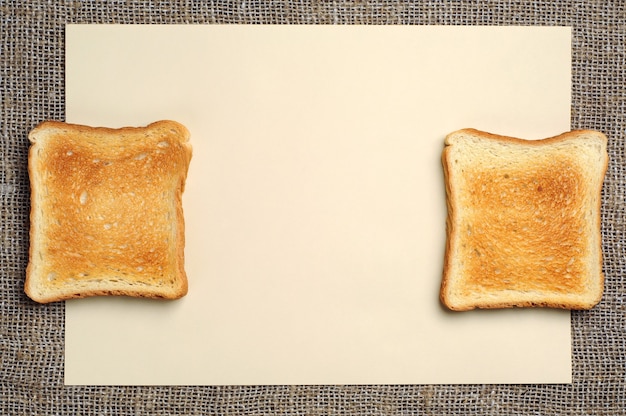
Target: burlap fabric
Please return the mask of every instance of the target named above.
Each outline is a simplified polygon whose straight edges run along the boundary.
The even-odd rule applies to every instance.
[[[1,321],[0,330],[0,415],[88,415],[312,414],[379,415],[406,414],[429,415],[506,414],[613,415],[626,414],[626,357],[625,220],[626,162],[625,155],[626,102],[625,73],[626,6],[622,0],[608,1],[431,1],[416,3],[389,1],[208,1],[41,1],[37,2],[0,0],[1,25],[0,74],[1,101],[0,218]],[[609,136],[610,163],[602,199],[603,248],[605,255],[606,289],[602,303],[592,311],[572,313],[573,381],[572,385],[310,386],[154,387],[67,387],[63,386],[64,304],[37,306],[23,295],[24,270],[27,262],[29,199],[27,168],[28,130],[44,119],[64,119],[64,24],[70,23],[170,23],[201,24],[227,23],[326,24],[560,25],[573,27],[573,78],[572,127],[602,130]]]

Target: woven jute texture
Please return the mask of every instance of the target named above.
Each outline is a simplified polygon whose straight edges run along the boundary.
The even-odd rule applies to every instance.
[[[624,272],[626,268],[625,206],[626,88],[625,69],[626,5],[623,0],[607,1],[430,1],[410,3],[391,1],[218,1],[42,1],[0,0],[1,25],[0,74],[1,105],[0,210],[0,287],[2,291],[0,317],[0,415],[148,415],[261,414],[422,415],[515,414],[544,415],[626,415],[626,309]],[[556,25],[572,27],[572,128],[597,129],[609,136],[610,163],[602,198],[602,231],[605,260],[606,288],[602,303],[592,310],[572,314],[573,384],[564,385],[471,385],[291,386],[115,387],[63,386],[64,308],[62,303],[39,306],[28,300],[22,290],[28,251],[29,186],[27,172],[27,131],[44,119],[64,119],[64,25],[68,23],[167,23],[200,24],[233,23],[283,24]]]

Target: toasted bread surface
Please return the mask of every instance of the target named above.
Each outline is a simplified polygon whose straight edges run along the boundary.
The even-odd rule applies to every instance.
[[[600,301],[603,290],[602,256],[600,226],[600,199],[603,180],[608,165],[607,140],[602,133],[586,130],[568,132],[556,137],[540,140],[527,140],[495,135],[472,129],[464,129],[447,135],[442,156],[446,185],[448,211],[446,252],[440,296],[444,305],[453,310],[538,306],[571,309],[589,309]]]
[[[184,265],[184,220],[182,206],[182,195],[192,154],[188,129],[175,121],[159,121],[144,127],[107,128],[85,126],[47,120],[30,131],[29,172],[31,184],[31,214],[29,263],[26,270],[25,291],[30,298],[41,303],[99,295],[113,295],[173,299],[184,296],[188,289]]]

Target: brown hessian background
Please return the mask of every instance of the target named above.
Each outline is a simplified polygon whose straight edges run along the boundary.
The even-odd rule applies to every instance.
[[[0,152],[0,289],[0,415],[233,415],[254,414],[303,415],[465,415],[472,414],[497,415],[626,415],[626,358],[625,215],[626,79],[625,75],[626,3],[622,1],[516,1],[432,1],[414,2],[386,1],[217,1],[44,1],[0,0],[0,89],[1,93]],[[434,25],[529,25],[572,26],[572,92],[571,127],[600,130],[609,137],[610,163],[602,195],[602,229],[606,287],[602,302],[591,311],[572,312],[573,384],[563,385],[418,385],[266,386],[113,387],[63,386],[64,351],[64,303],[39,306],[23,295],[24,272],[28,257],[29,185],[27,171],[28,130],[45,119],[64,119],[64,26],[70,23],[175,24],[317,24]]]

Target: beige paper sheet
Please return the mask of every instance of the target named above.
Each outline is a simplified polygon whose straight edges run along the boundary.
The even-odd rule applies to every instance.
[[[186,261],[190,293],[180,301],[168,302],[119,298],[94,298],[66,302],[66,384],[169,385],[292,384],[558,383],[571,382],[570,313],[556,310],[514,310],[449,313],[440,306],[438,298],[445,240],[445,198],[440,156],[445,134],[465,126],[534,139],[569,131],[571,29],[560,27],[262,26],[157,26],[71,25],[67,26],[66,74],[67,121],[104,126],[142,125],[163,118],[181,121],[191,130],[194,150],[184,201],[187,234]]]

